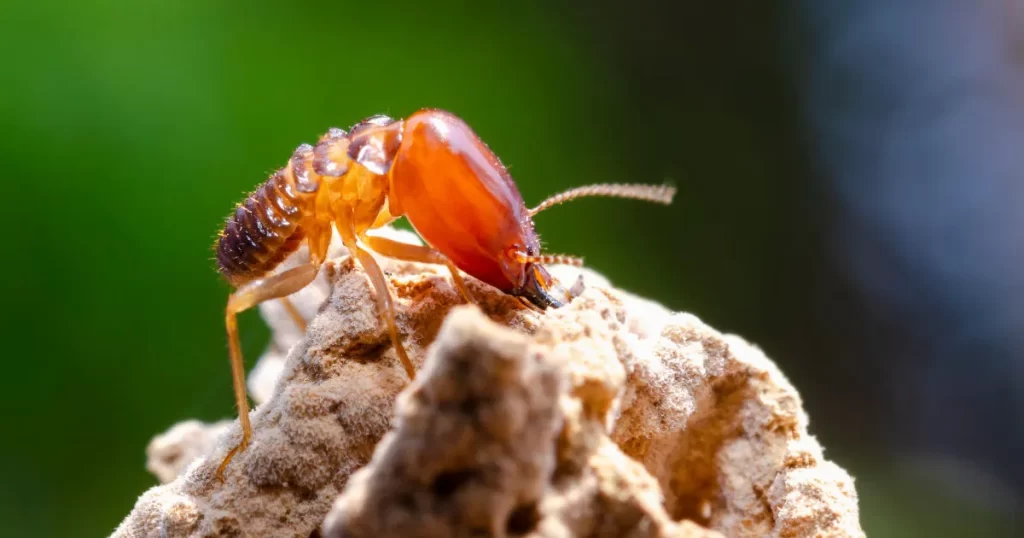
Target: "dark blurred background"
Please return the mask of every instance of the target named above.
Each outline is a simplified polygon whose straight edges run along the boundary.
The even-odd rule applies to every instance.
[[[626,201],[585,200],[544,213],[536,223],[550,250],[579,254],[618,284],[762,345],[800,389],[826,454],[855,476],[868,536],[1011,536],[1021,531],[1024,490],[1024,151],[1024,5],[1008,0],[843,0],[683,2],[344,2],[170,2],[7,0],[0,8],[0,127],[6,247],[2,283],[6,359],[0,389],[3,423],[0,451],[0,528],[5,536],[106,536],[155,480],[144,468],[144,448],[153,435],[188,417],[211,421],[234,415],[222,315],[228,289],[213,269],[211,242],[235,202],[285,161],[296,145],[379,112],[401,117],[423,106],[447,108],[466,119],[510,167],[528,203],[570,186],[608,181],[674,182],[680,190],[669,210]],[[251,365],[268,338],[258,313],[243,315],[243,345]]]

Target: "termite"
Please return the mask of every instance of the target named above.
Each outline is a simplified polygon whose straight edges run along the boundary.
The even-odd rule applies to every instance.
[[[375,291],[377,305],[397,355],[410,380],[416,373],[397,332],[394,306],[384,273],[369,252],[400,260],[446,265],[463,300],[471,302],[461,271],[514,297],[535,309],[559,308],[580,293],[578,285],[565,290],[546,270],[544,264],[582,264],[581,258],[542,254],[532,217],[546,208],[586,195],[627,198],[670,204],[676,190],[672,186],[607,184],[578,187],[549,198],[529,210],[507,169],[467,123],[448,111],[424,108],[400,121],[379,114],[361,121],[348,131],[332,128],[313,145],[299,145],[288,162],[242,202],[228,220],[215,246],[219,271],[235,289],[228,298],[225,317],[234,391],[243,439],[229,451],[216,472],[219,479],[233,457],[248,446],[252,435],[236,315],[267,300],[281,299],[300,325],[305,323],[287,302],[287,296],[312,283],[324,262],[334,226],[346,248],[370,278]],[[366,233],[404,216],[428,246],[409,244]],[[308,245],[309,263],[275,274],[270,273],[305,241]]]

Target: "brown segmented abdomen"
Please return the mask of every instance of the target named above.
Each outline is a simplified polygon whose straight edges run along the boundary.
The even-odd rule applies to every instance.
[[[237,286],[265,276],[299,247],[305,235],[302,225],[305,220],[315,218],[313,214],[316,196],[323,178],[340,178],[348,172],[349,137],[344,130],[332,128],[320,138],[316,147],[304,143],[296,149],[286,167],[276,172],[243,202],[229,218],[216,246],[218,269],[228,281]]]
[[[275,173],[244,201],[229,218],[217,244],[217,255],[218,269],[227,280],[236,286],[264,276],[298,248],[305,235],[300,225],[314,194],[299,192],[288,167]]]

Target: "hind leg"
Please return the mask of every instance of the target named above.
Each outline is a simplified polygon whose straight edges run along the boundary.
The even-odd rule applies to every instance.
[[[242,286],[229,296],[225,313],[225,318],[234,393],[242,432],[242,439],[239,444],[230,450],[218,468],[216,475],[219,480],[223,481],[223,473],[234,456],[246,448],[251,438],[252,432],[249,416],[249,408],[245,383],[244,363],[240,345],[237,324],[237,315],[265,301],[284,298],[306,286],[314,280],[326,255],[326,247],[329,242],[329,228],[327,228],[327,241],[322,241],[318,234],[311,234],[309,241],[311,249],[310,264],[296,267],[270,277],[254,281]]]

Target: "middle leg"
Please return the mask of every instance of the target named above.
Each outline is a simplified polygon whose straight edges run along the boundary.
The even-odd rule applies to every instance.
[[[397,331],[396,313],[389,287],[383,271],[369,252],[359,246],[359,242],[352,224],[351,208],[345,208],[337,214],[335,223],[344,245],[357,260],[369,277],[374,287],[378,307],[388,329],[390,337],[404,369],[410,379],[415,379],[415,369],[402,344]]]
[[[438,251],[429,247],[401,242],[382,237],[369,236],[364,234],[360,239],[374,251],[384,256],[400,260],[432,264],[442,264],[447,266],[451,274],[455,286],[462,297],[468,304],[473,302],[469,294],[464,281],[458,269],[448,258]]]

